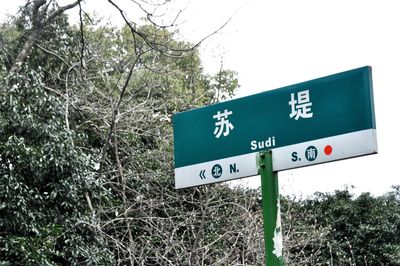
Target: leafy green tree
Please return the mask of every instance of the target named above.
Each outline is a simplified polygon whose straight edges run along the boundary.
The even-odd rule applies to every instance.
[[[111,261],[112,256],[85,224],[91,218],[86,215],[89,210],[84,195],[93,191],[101,192],[101,180],[95,178],[95,154],[84,150],[83,147],[87,141],[86,136],[66,128],[63,99],[46,89],[46,85],[42,82],[44,73],[40,70],[24,69],[21,73],[2,80],[0,84],[0,162],[0,187],[3,192],[0,197],[0,237],[0,257],[5,258],[10,264],[49,265],[56,263],[82,263]]]
[[[223,234],[223,225],[216,223],[206,228],[207,215],[215,215],[219,209],[218,205],[210,207],[207,199],[227,188],[216,186],[212,192],[199,190],[176,191],[173,186],[171,113],[218,101],[232,94],[237,85],[234,71],[223,70],[215,77],[204,74],[198,52],[187,43],[176,41],[172,33],[153,24],[140,27],[127,26],[121,29],[84,24],[71,28],[62,12],[52,16],[59,8],[47,9],[46,1],[34,0],[24,7],[20,17],[2,27],[1,37],[3,52],[0,58],[4,63],[1,73],[1,177],[0,184],[6,193],[1,197],[0,250],[3,263],[38,265],[79,264],[163,264],[188,265],[202,260],[212,263],[236,260],[235,256],[220,257],[227,246],[220,243],[236,234],[239,238],[245,222],[241,222],[231,234]],[[230,205],[233,212],[241,210],[239,201],[237,205]],[[231,197],[243,197],[240,191]],[[221,232],[222,237],[216,237],[216,231]],[[246,254],[241,261],[246,262]]]
[[[301,201],[291,203],[295,214],[300,216],[296,223],[306,228],[312,226],[318,232],[323,232],[319,238],[313,236],[311,241],[302,245],[301,249],[290,249],[288,257],[299,256],[295,254],[304,254],[309,258],[318,250],[318,255],[310,265],[320,265],[324,264],[335,265],[400,265],[399,249],[400,245],[399,231],[400,227],[399,188],[395,186],[393,191],[381,196],[375,197],[368,193],[364,193],[356,198],[348,189],[335,191],[335,193],[317,193],[314,197]],[[293,235],[292,240],[297,241],[298,236]],[[304,234],[311,234],[310,230],[306,230]],[[318,248],[313,244],[317,239]]]

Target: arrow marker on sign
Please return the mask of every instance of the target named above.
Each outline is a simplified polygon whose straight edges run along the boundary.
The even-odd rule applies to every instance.
[[[199,174],[199,175],[202,180],[205,179],[206,179],[205,172],[207,170],[201,170]]]

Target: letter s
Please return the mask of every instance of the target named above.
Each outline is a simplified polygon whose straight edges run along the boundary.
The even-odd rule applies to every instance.
[[[293,152],[292,155],[291,161],[292,160],[294,162],[298,161],[298,157],[297,152]]]
[[[254,139],[252,142],[251,140],[251,150],[253,150],[253,151],[257,149],[257,143]]]

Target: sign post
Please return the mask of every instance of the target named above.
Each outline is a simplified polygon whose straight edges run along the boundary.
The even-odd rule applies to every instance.
[[[367,66],[270,91],[193,110],[176,114],[173,118],[174,130],[175,185],[176,189],[197,186],[226,181],[260,174],[261,178],[266,262],[268,266],[283,265],[282,236],[278,182],[278,171],[296,168],[377,153],[377,143],[372,84],[372,68]]]
[[[280,210],[279,188],[278,183],[278,173],[272,170],[272,151],[263,151],[258,154],[257,161],[259,172],[261,176],[262,204],[263,211],[264,233],[265,253],[266,265],[272,265],[277,266],[284,265],[283,260],[283,243]]]

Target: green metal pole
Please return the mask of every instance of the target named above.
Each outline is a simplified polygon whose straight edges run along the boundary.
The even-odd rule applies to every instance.
[[[282,232],[280,214],[279,188],[278,185],[278,176],[277,172],[273,172],[272,165],[272,151],[263,151],[258,153],[257,162],[258,171],[261,176],[262,205],[263,209],[264,231],[265,253],[267,266],[279,266],[284,265],[283,261],[282,246]]]

